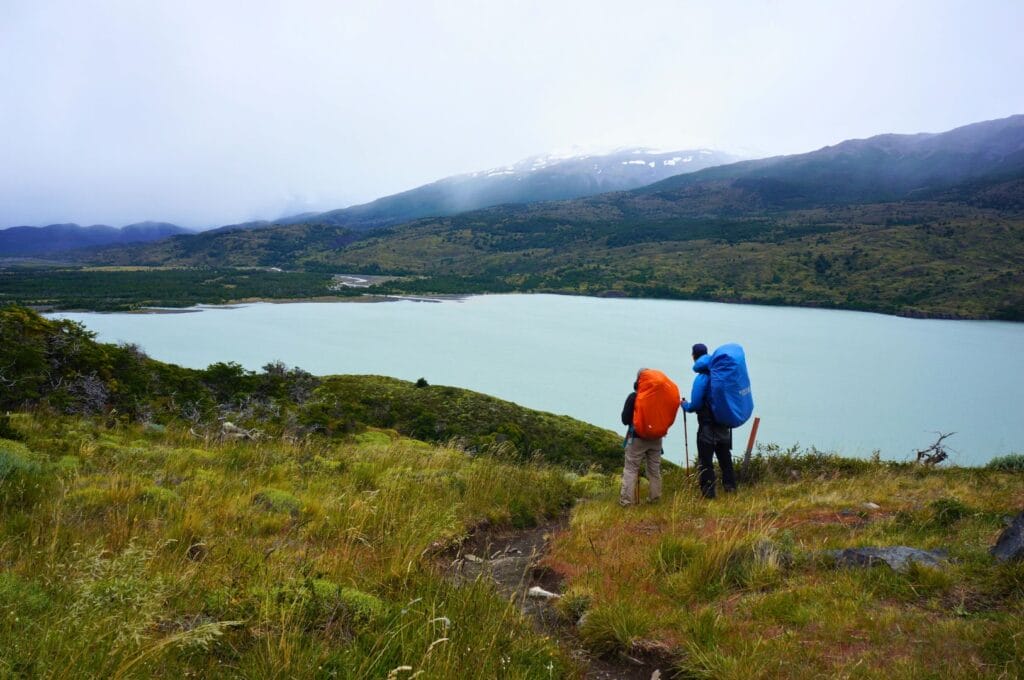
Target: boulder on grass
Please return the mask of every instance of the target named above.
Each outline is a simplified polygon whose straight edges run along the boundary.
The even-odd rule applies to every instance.
[[[1020,512],[999,536],[995,544],[990,550],[991,554],[998,560],[1004,562],[1009,561],[1024,560],[1024,512]]]
[[[874,547],[850,548],[832,552],[837,566],[846,567],[870,567],[878,565],[885,565],[896,571],[906,571],[912,562],[928,567],[941,568],[947,563],[947,554],[943,551],[927,551],[905,546],[890,546],[888,547]]]

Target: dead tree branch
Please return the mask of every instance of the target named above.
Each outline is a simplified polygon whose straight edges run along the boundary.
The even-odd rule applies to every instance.
[[[947,438],[953,436],[955,432],[946,433],[936,432],[938,437],[936,441],[926,448],[916,451],[916,462],[923,465],[931,467],[936,465],[948,459],[949,455],[944,442]]]

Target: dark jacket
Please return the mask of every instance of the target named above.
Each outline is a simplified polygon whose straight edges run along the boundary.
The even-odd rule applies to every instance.
[[[621,416],[622,424],[631,427],[633,423],[633,418],[637,394],[635,391],[626,397]]]

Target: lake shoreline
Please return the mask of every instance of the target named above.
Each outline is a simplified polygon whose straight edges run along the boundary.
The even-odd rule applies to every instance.
[[[467,388],[543,411],[562,414],[618,431],[618,412],[640,365],[662,369],[687,393],[692,379],[689,346],[698,341],[715,347],[727,342],[741,342],[748,356],[762,441],[816,446],[818,450],[865,458],[879,448],[884,459],[901,461],[934,440],[934,431],[959,433],[952,441],[956,461],[970,465],[1023,449],[1024,426],[1007,416],[1007,405],[1024,400],[1024,388],[1018,380],[1023,327],[1018,324],[909,319],[869,312],[685,301],[620,299],[556,295],[489,294],[457,298],[377,298],[406,304],[335,305],[286,301],[254,302],[235,306],[193,308],[191,312],[225,310],[232,314],[151,314],[72,313],[52,315],[80,322],[104,341],[134,343],[156,359],[200,369],[218,362],[235,362],[251,371],[278,360],[316,375],[371,374]],[[671,432],[665,445],[667,457],[677,463],[684,458],[683,432]],[[1001,363],[964,361],[977,348],[1004,358]],[[653,332],[637,334],[637,321],[653,322]],[[734,434],[736,444],[746,443],[746,426]],[[956,395],[989,396],[956,400]]]
[[[894,310],[865,307],[847,307],[809,302],[804,304],[751,300],[741,298],[655,297],[636,296],[618,291],[610,291],[587,293],[562,290],[532,290],[528,291],[484,291],[464,293],[411,294],[393,293],[365,293],[361,295],[312,295],[293,297],[277,297],[259,296],[228,300],[222,303],[195,301],[188,307],[145,306],[129,309],[104,309],[95,307],[25,304],[28,308],[43,314],[58,313],[139,314],[171,314],[190,313],[206,308],[224,309],[253,303],[284,304],[321,303],[349,303],[370,304],[407,300],[427,302],[462,301],[473,297],[511,295],[551,295],[578,298],[617,300],[692,302],[788,309],[802,309],[875,314],[888,317],[921,320],[1024,323],[1024,319],[998,318],[987,315],[972,315],[949,312],[932,312],[912,309]],[[10,300],[14,304],[21,304],[16,300]]]

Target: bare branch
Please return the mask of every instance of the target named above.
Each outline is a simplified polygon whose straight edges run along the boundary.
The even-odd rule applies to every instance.
[[[924,449],[916,450],[916,462],[930,467],[938,464],[948,459],[949,455],[944,442],[947,438],[953,436],[955,432],[946,433],[936,432],[938,437],[934,443]]]

